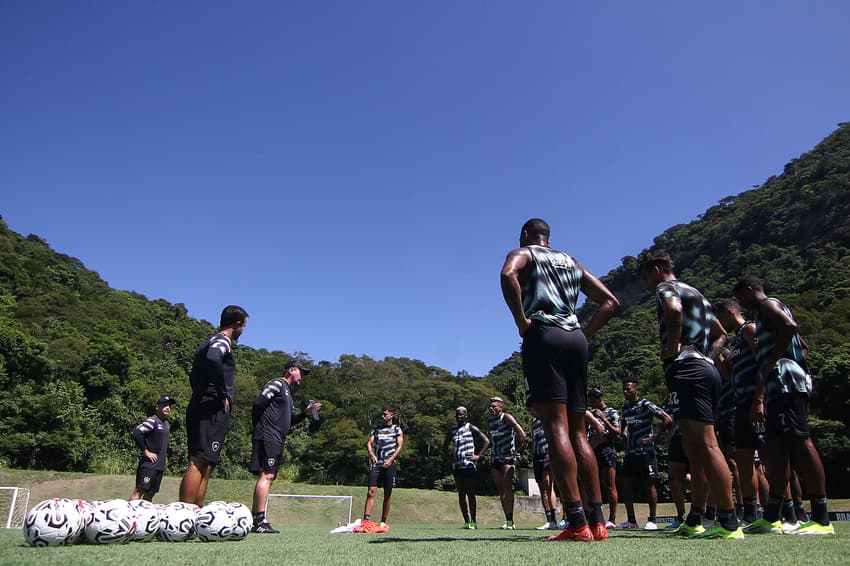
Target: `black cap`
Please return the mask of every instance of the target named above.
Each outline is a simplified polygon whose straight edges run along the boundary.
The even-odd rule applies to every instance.
[[[163,396],[157,401],[157,405],[160,406],[171,405],[175,404],[175,400],[169,396],[165,395],[166,396]]]
[[[587,394],[589,398],[599,398],[603,396],[603,392],[600,389],[596,388],[591,388],[588,392],[588,394]]]
[[[298,361],[294,360],[287,363],[284,368],[284,371],[292,368],[296,368],[300,369],[302,374],[306,374],[311,371]]]

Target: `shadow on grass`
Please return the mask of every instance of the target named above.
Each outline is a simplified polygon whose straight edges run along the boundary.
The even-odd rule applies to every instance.
[[[369,544],[396,543],[424,542],[428,543],[435,542],[497,542],[530,542],[539,543],[546,540],[539,537],[526,536],[514,537],[492,537],[482,538],[460,537],[444,537],[413,538],[393,537],[383,537],[378,539],[370,540]]]

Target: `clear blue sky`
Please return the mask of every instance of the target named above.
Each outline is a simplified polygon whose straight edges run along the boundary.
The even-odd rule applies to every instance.
[[[3,0],[0,8],[0,212],[13,231],[42,235],[54,249],[80,259],[113,287],[185,304],[191,316],[214,321],[225,304],[243,304],[252,316],[241,342],[252,347],[306,352],[314,361],[337,361],[341,354],[410,357],[448,370],[483,375],[518,348],[519,339],[500,293],[498,273],[507,252],[518,244],[519,227],[530,217],[541,216],[552,224],[552,245],[568,251],[600,277],[652,244],[652,238],[672,225],[689,222],[719,200],[761,184],[850,118],[850,1],[689,2],[311,1],[224,2],[204,1]]]

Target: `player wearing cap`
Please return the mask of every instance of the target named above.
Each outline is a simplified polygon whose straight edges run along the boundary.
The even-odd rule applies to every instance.
[[[233,402],[236,361],[232,349],[232,341],[238,339],[247,324],[248,314],[243,308],[229,304],[221,313],[219,331],[199,346],[195,352],[190,377],[192,395],[186,410],[186,422],[189,462],[180,485],[180,501],[203,506],[209,480],[218,462],[229,425]]]
[[[135,488],[129,499],[134,500],[144,499],[150,502],[159,490],[166,462],[166,458],[170,428],[169,417],[174,400],[168,396],[162,396],[155,405],[155,414],[147,418],[134,429],[131,435],[133,440],[141,452],[137,468]]]
[[[550,465],[567,513],[569,526],[549,540],[595,541],[607,539],[596,459],[587,438],[585,421],[587,380],[588,340],[608,321],[619,306],[619,301],[604,284],[571,256],[549,246],[550,227],[543,219],[533,218],[521,227],[519,247],[508,254],[501,270],[501,290],[522,340],[522,365],[527,387],[526,404],[533,407],[543,426],[549,445]],[[576,309],[580,292],[599,307],[583,327],[578,318]],[[591,506],[586,517],[578,484],[579,475]]]
[[[257,476],[252,505],[253,521],[252,531],[256,533],[272,534],[280,532],[270,525],[266,517],[266,505],[271,486],[276,478],[283,453],[286,437],[292,426],[301,422],[310,414],[321,409],[321,403],[312,403],[302,412],[296,414],[292,395],[293,391],[299,387],[303,378],[310,370],[297,361],[291,361],[285,365],[282,377],[275,378],[267,382],[254,402],[252,409],[252,424],[253,432],[252,455],[249,470]]]
[[[396,460],[402,449],[404,440],[402,429],[393,423],[394,409],[390,406],[384,406],[381,414],[382,424],[372,430],[366,445],[372,466],[369,476],[367,494],[361,526],[361,530],[354,532],[385,532],[389,530],[386,524],[389,515],[391,504],[391,496],[394,485],[397,467]],[[369,519],[376,496],[378,487],[383,488],[383,500],[381,521],[379,526]]]

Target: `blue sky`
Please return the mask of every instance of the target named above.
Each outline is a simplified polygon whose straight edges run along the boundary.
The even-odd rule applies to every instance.
[[[499,290],[498,272],[525,219],[539,216],[551,222],[553,246],[569,252],[600,277],[652,244],[652,238],[673,225],[690,221],[721,199],[759,185],[850,118],[850,44],[847,40],[850,4],[844,1],[666,2],[339,1],[293,2],[144,1],[138,2],[3,0],[0,8],[0,213],[14,231],[41,235],[56,250],[79,258],[113,287],[185,304],[190,315],[215,322],[224,304],[243,304],[252,316],[241,342],[252,347],[305,352],[313,360],[337,361],[342,354],[409,357],[455,372],[483,375],[517,349],[519,340]]]

